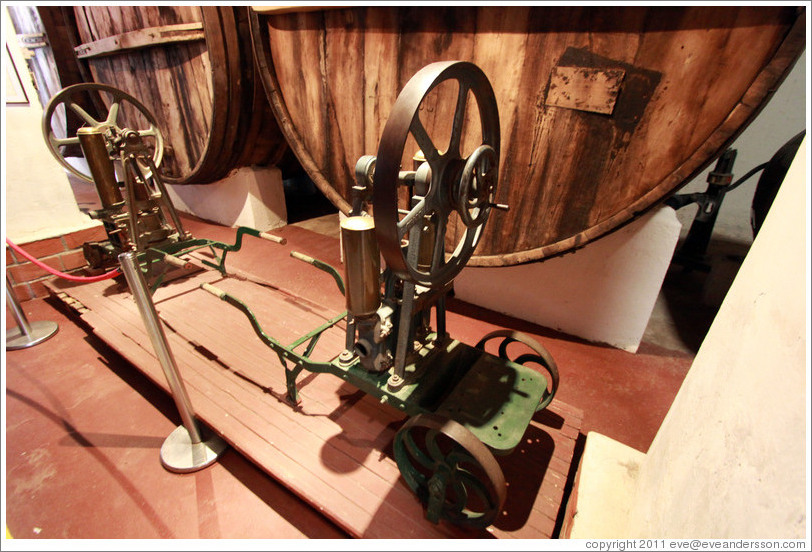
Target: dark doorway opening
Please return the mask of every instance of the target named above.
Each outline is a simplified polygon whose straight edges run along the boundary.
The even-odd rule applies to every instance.
[[[278,164],[282,174],[284,192],[287,209],[287,218],[289,224],[337,213],[338,210],[315,185],[292,152],[288,150]]]

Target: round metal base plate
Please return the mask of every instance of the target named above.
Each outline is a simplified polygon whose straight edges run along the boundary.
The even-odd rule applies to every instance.
[[[58,324],[51,321],[37,321],[30,324],[30,331],[29,335],[25,335],[19,327],[6,330],[6,350],[15,350],[30,347],[38,344],[46,340],[58,332]]]
[[[174,430],[163,443],[160,453],[161,462],[164,468],[170,471],[178,473],[189,473],[205,468],[217,460],[227,447],[226,442],[217,436],[204,436],[205,440],[194,445],[185,426],[181,425]]]

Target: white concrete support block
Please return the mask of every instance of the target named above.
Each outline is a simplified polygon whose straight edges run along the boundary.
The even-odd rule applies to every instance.
[[[596,432],[588,432],[584,450],[579,469],[577,487],[571,496],[567,505],[568,514],[572,516],[568,538],[575,539],[618,539],[626,537],[629,514],[632,505],[639,472],[646,455],[638,450]]]
[[[284,226],[287,222],[287,215],[281,171],[276,167],[261,167],[254,166],[239,168],[220,181],[203,185],[167,185],[168,193],[176,209],[203,219],[231,227],[246,226],[265,231]]]
[[[455,295],[464,301],[592,341],[605,343],[632,352],[638,348],[675,249],[681,226],[672,208],[663,207],[602,238],[597,240],[572,253],[538,262],[515,266],[487,268],[466,267],[455,280]]]

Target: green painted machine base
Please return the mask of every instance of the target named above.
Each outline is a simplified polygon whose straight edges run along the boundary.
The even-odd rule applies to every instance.
[[[435,412],[459,422],[497,454],[508,454],[518,445],[536,411],[542,396],[547,388],[546,378],[536,370],[469,348],[480,355],[466,374]]]
[[[364,371],[357,362],[344,369],[335,360],[331,366],[336,375],[385,402],[411,415],[423,413],[435,413],[457,421],[470,431],[496,454],[508,454],[517,446],[525,432],[547,388],[547,378],[533,369],[502,359],[453,339],[431,341],[417,353],[416,357],[406,370],[406,384],[394,392],[386,389],[390,371],[377,374]]]

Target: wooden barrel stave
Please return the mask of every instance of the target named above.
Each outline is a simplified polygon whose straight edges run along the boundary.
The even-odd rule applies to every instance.
[[[374,153],[393,101],[409,77],[427,63],[444,59],[464,59],[476,63],[489,76],[499,103],[502,138],[499,202],[511,205],[511,211],[493,215],[472,263],[483,265],[511,264],[542,258],[577,247],[629,221],[659,202],[703,169],[738,134],[764,103],[803,50],[803,16],[793,7],[638,7],[614,8],[517,6],[464,8],[372,7],[276,14],[255,14],[254,49],[271,76],[264,74],[266,90],[277,98],[274,108],[288,137],[297,133],[294,151],[317,184],[342,200],[349,197],[354,162],[363,154]],[[564,107],[552,87],[554,73],[581,68],[593,79],[621,75],[620,84],[601,92],[616,94],[611,114],[587,108]]]

